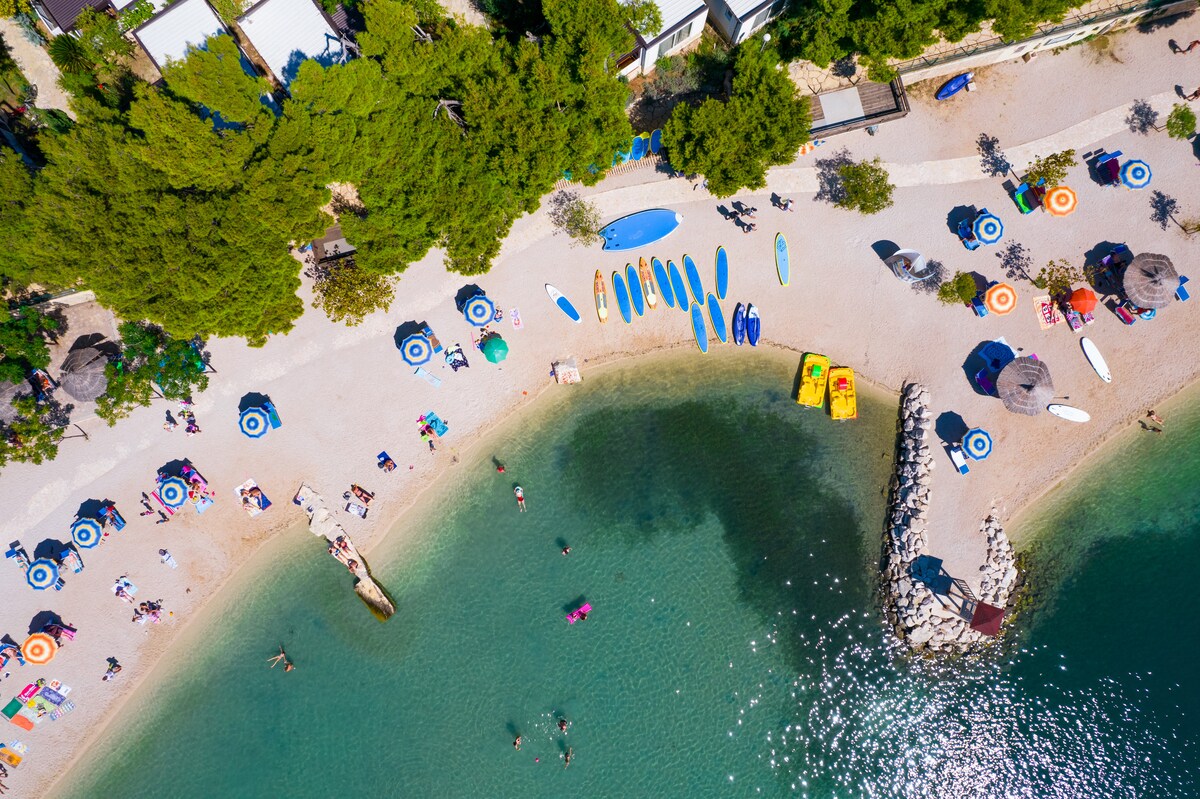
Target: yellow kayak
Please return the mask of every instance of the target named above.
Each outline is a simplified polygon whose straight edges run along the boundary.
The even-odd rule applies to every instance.
[[[847,367],[838,367],[829,370],[828,387],[831,417],[835,420],[857,419],[857,408],[854,370]]]
[[[830,359],[826,356],[813,353],[808,353],[804,356],[800,386],[797,397],[797,403],[804,406],[820,408],[824,406]]]
[[[597,313],[600,323],[606,323],[608,315],[606,284],[601,273],[598,269],[595,274],[594,285],[594,290]]]

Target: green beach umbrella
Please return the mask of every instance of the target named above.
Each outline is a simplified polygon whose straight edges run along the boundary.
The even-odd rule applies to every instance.
[[[485,358],[492,363],[498,363],[506,359],[509,349],[508,345],[500,336],[496,335],[487,339],[482,348]]]

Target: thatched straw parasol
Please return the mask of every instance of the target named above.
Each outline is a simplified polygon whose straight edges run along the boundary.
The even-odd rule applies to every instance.
[[[1167,306],[1180,284],[1179,277],[1169,257],[1159,254],[1143,253],[1136,256],[1126,268],[1123,277],[1123,289],[1129,300],[1139,308],[1155,309]]]
[[[61,368],[60,385],[65,392],[75,399],[81,401],[92,401],[102,395],[107,388],[107,377],[105,373],[106,357],[96,348],[84,348],[69,352]]]
[[[25,383],[11,383],[6,381],[0,383],[0,424],[11,424],[17,417],[17,411],[12,402],[21,394],[31,394],[29,386]]]
[[[1033,416],[1041,412],[1053,396],[1054,391],[1049,369],[1045,363],[1030,357],[1019,357],[1008,364],[1001,370],[996,382],[997,393],[1007,409],[1012,412]]]

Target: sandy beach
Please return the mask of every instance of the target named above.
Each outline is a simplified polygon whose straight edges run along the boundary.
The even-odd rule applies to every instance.
[[[1096,185],[1081,165],[1067,179],[1079,196],[1079,210],[1065,219],[1017,213],[1000,179],[984,176],[974,144],[981,133],[997,136],[1019,172],[1027,157],[1065,148],[1119,150],[1154,167],[1154,188],[1179,200],[1179,218],[1200,217],[1200,189],[1193,146],[1158,133],[1137,136],[1122,124],[1132,100],[1147,99],[1166,116],[1175,83],[1189,91],[1200,82],[1200,58],[1171,55],[1166,41],[1200,38],[1200,20],[1193,18],[1152,34],[1126,33],[1115,40],[1120,61],[1096,58],[1085,47],[986,70],[979,92],[936,106],[925,91],[914,91],[912,114],[870,136],[861,131],[832,139],[813,155],[771,173],[768,190],[735,198],[758,207],[758,230],[746,236],[718,213],[719,203],[693,184],[645,169],[628,172],[585,191],[608,219],[645,207],[667,206],[684,215],[680,229],[642,255],[676,259],[691,253],[708,282],[717,245],[730,252],[731,303],[752,301],[762,310],[764,343],[796,353],[820,351],[891,392],[910,380],[929,386],[935,417],[949,411],[992,433],[996,450],[964,478],[939,457],[930,510],[930,549],[950,574],[973,584],[985,549],[978,524],[994,505],[1004,521],[1029,506],[1112,436],[1200,376],[1198,303],[1172,304],[1153,321],[1126,327],[1102,308],[1086,334],[1098,345],[1115,375],[1111,385],[1098,380],[1065,324],[1043,332],[1034,317],[1032,285],[1018,280],[1019,307],[1008,316],[978,319],[965,307],[946,307],[895,279],[871,247],[881,239],[920,250],[946,267],[1004,280],[998,254],[1008,241],[1024,244],[1035,270],[1053,258],[1075,262],[1124,241],[1132,251],[1166,253],[1182,274],[1194,273],[1195,242],[1151,220],[1150,193]],[[585,381],[594,365],[669,348],[696,358],[687,315],[661,306],[627,326],[616,316],[600,327],[592,310],[591,277],[626,266],[619,254],[570,247],[540,212],[517,222],[493,271],[474,280],[447,273],[435,252],[402,275],[391,310],[348,329],[311,310],[285,335],[256,350],[229,339],[208,342],[216,375],[194,404],[202,435],[163,431],[162,400],[110,428],[95,418],[78,420],[91,439],[65,441],[55,463],[7,466],[0,484],[3,536],[32,550],[45,539],[67,540],[76,509],[87,499],[113,499],[129,525],[84,556],[86,571],[68,575],[62,592],[29,591],[10,563],[1,633],[22,641],[35,614],[51,610],[80,630],[47,668],[19,667],[4,682],[13,695],[33,677],[55,678],[73,687],[74,713],[19,737],[29,745],[28,758],[7,782],[19,796],[49,796],[141,681],[165,677],[153,667],[250,556],[279,533],[320,554],[290,498],[302,480],[334,499],[356,482],[377,494],[365,521],[343,514],[343,523],[367,553],[490,431],[545,392],[568,392],[549,378],[550,362],[577,355]],[[1048,414],[1019,417],[975,390],[962,365],[981,342],[1000,337],[1049,364],[1059,400],[1089,411],[1092,422],[1075,426]],[[898,184],[893,208],[868,218],[816,201],[814,161],[844,147],[856,158],[881,156]],[[218,500],[202,517],[186,506],[166,525],[138,517],[140,492],[150,492],[159,467],[185,457],[206,477]],[[414,376],[395,346],[398,325],[426,320],[446,347],[461,342],[472,366],[456,373],[435,362],[438,389]],[[511,346],[508,360],[492,366],[470,345],[474,330],[455,309],[454,295],[472,282],[484,289],[506,316],[495,328]],[[953,208],[986,205],[1007,225],[1002,246],[966,252],[946,221]],[[238,432],[238,400],[251,391],[271,396],[284,425],[256,442]],[[131,608],[111,594],[111,585],[122,574],[138,587],[138,600],[161,598],[170,614],[158,625],[131,624]],[[233,489],[249,477],[255,479],[275,505],[255,520],[241,511]],[[431,409],[451,426],[433,454],[418,437],[416,418]],[[773,233],[783,231],[792,246],[791,286],[779,287],[773,261]],[[584,314],[575,326],[546,297],[546,282],[559,287]],[[797,199],[795,214],[771,208],[772,192]],[[385,475],[374,464],[379,451],[389,451],[399,468]],[[124,665],[116,681],[101,682],[109,656]],[[168,548],[180,564],[177,571],[159,563],[158,549]],[[242,573],[230,585],[249,585],[252,577]],[[525,329],[509,324],[517,308]],[[745,347],[732,357],[755,358]]]

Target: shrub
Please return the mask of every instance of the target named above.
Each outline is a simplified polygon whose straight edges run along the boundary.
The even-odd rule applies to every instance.
[[[865,214],[872,214],[880,212],[893,204],[892,196],[895,186],[890,183],[889,175],[877,156],[873,161],[864,161],[842,165],[838,168],[837,173],[841,183],[841,194],[835,205],[840,207],[855,210]]]
[[[1166,121],[1166,129],[1169,136],[1173,138],[1185,140],[1189,139],[1196,133],[1197,117],[1190,107],[1185,104],[1175,104]]]
[[[975,280],[971,274],[959,271],[955,273],[953,277],[939,286],[937,294],[938,300],[947,305],[960,305],[970,303],[977,293],[977,288]]]

